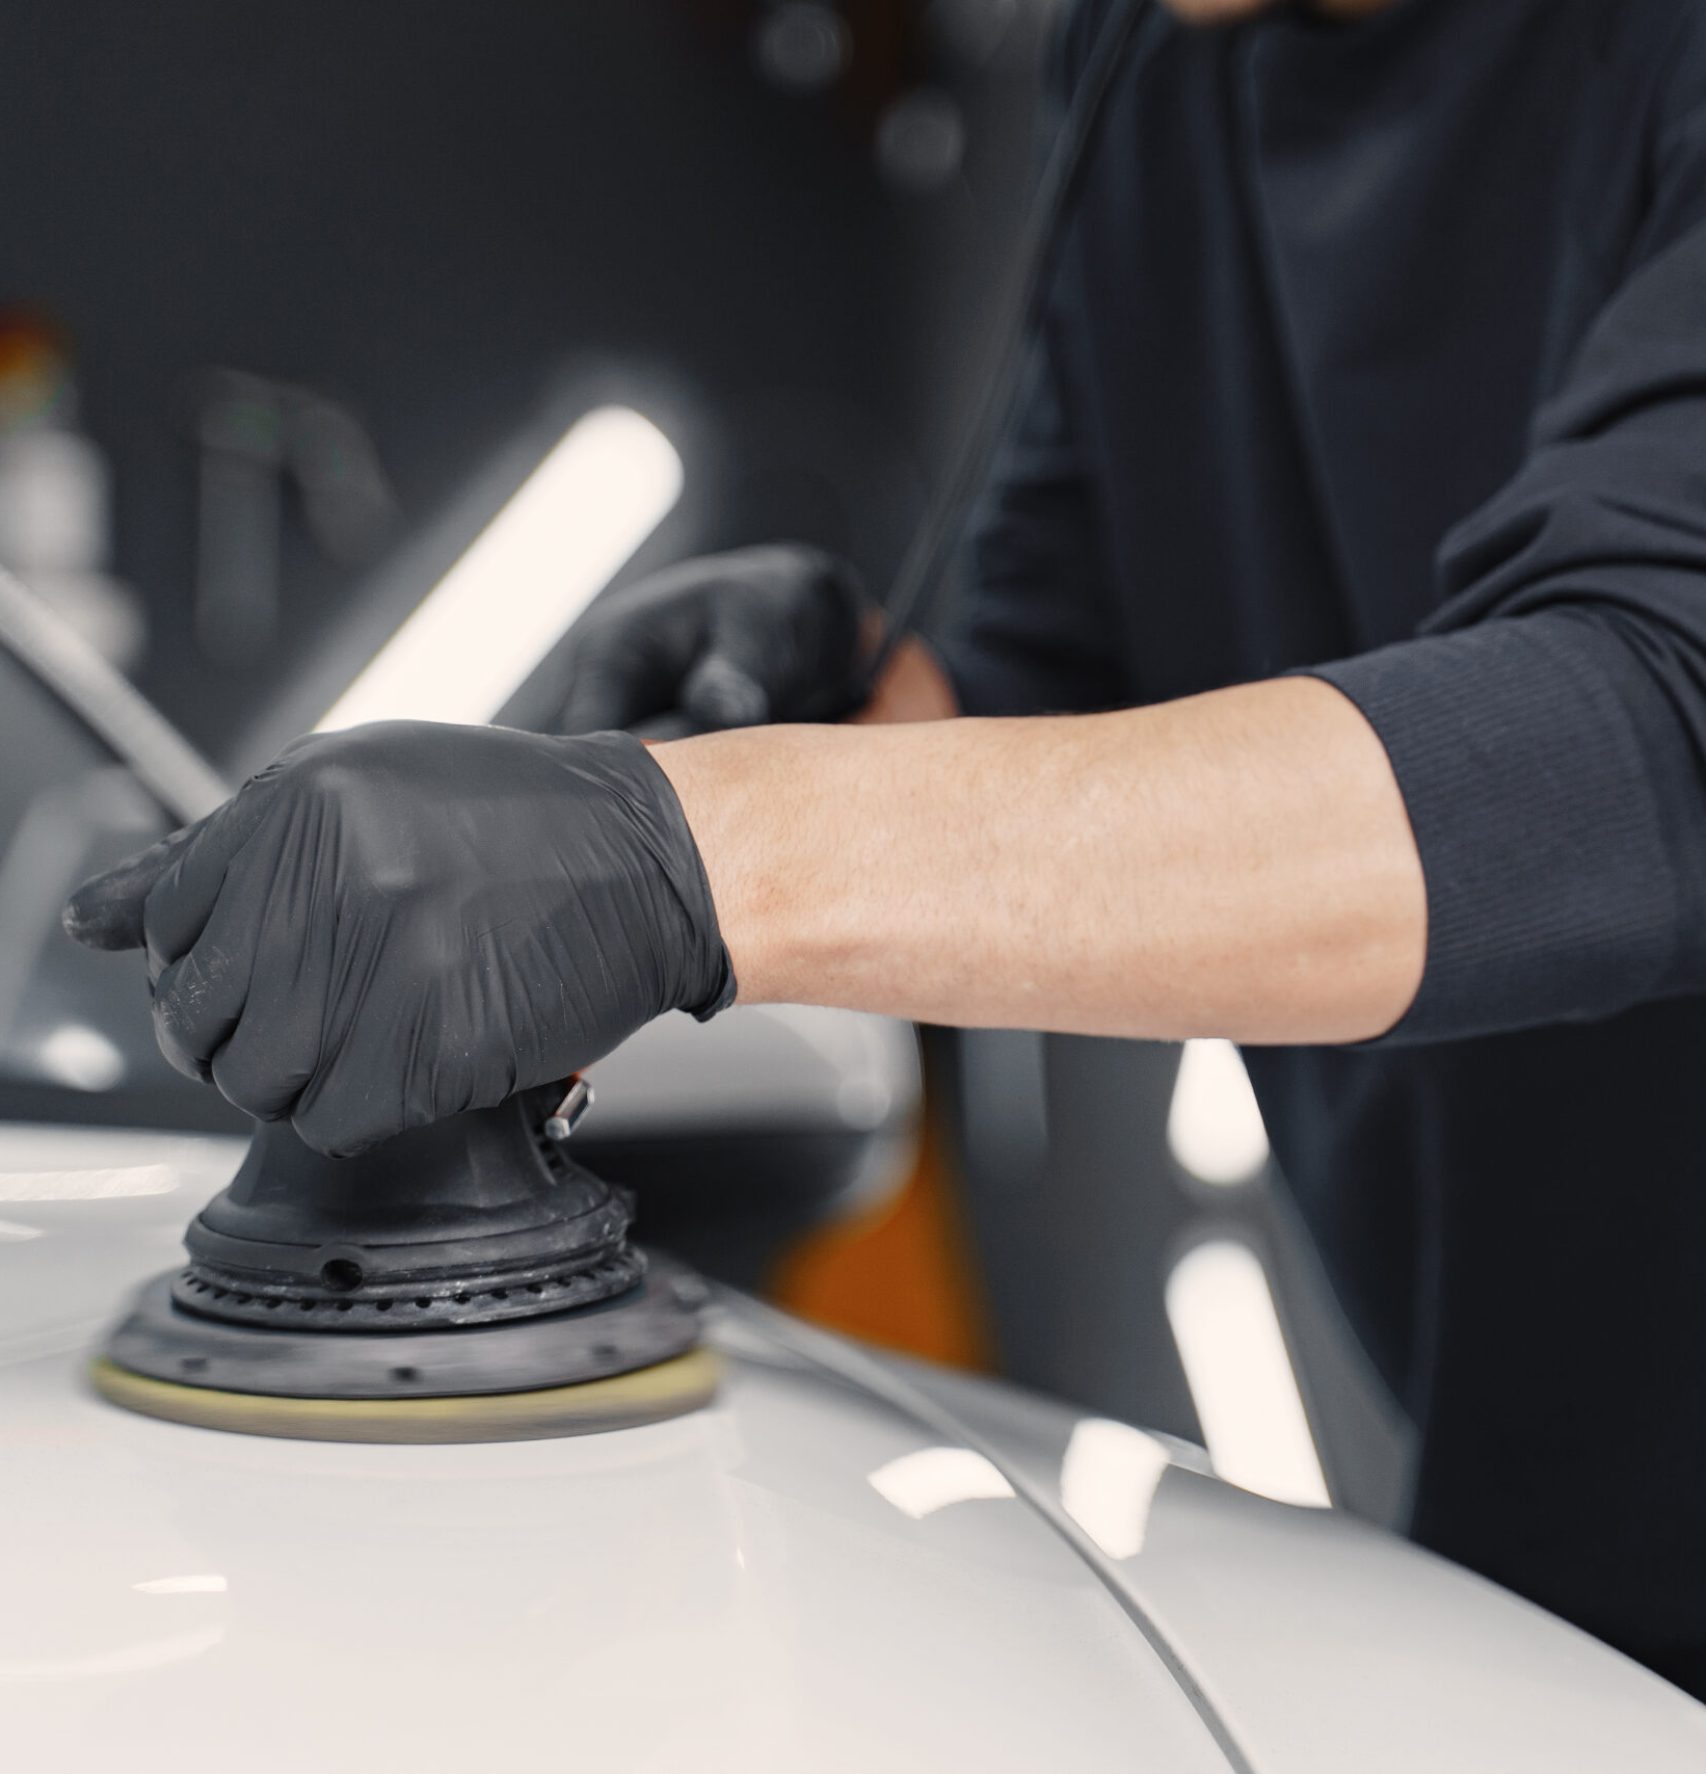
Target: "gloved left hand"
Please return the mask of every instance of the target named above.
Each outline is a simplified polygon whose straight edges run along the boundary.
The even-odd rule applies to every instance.
[[[157,1038],[169,1059],[260,1119],[290,1118],[304,1141],[326,1154],[347,1155],[391,1134],[564,1077],[602,1056],[649,1019],[678,1007],[705,1019],[732,1001],[736,987],[701,859],[670,782],[639,741],[619,732],[563,739],[492,728],[389,722],[299,741],[212,815],[82,886],[66,910],[66,929],[95,948],[147,947]]]

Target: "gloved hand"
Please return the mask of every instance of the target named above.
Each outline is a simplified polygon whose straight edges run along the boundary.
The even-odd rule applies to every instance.
[[[776,543],[689,561],[603,597],[576,626],[569,646],[557,729],[568,734],[628,728],[662,714],[681,712],[707,731],[781,721],[820,721],[841,718],[864,699],[871,609],[851,568],[817,549]]]
[[[498,729],[395,722],[300,740],[214,814],[82,886],[65,911],[68,932],[95,948],[147,947],[157,1037],[169,1060],[260,1119],[290,1118],[304,1141],[325,1154],[347,1155],[391,1134],[561,1078],[601,1057],[647,1020],[676,1007],[706,1019],[732,1001],[736,987],[700,856],[670,782],[637,739],[617,732],[567,740]]]

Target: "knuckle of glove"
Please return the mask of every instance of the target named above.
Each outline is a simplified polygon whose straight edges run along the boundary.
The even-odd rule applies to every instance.
[[[271,1040],[256,1036],[247,1026],[240,1026],[236,1034],[213,1054],[210,1065],[211,1080],[225,1098],[237,1108],[261,1121],[281,1119],[313,1078],[313,1063],[300,1063],[284,1057],[293,1043],[286,1042],[282,1054]]]
[[[327,1157],[352,1157],[396,1135],[470,1109],[496,1106],[510,1092],[502,1091],[485,1096],[455,1090],[417,1098],[392,1074],[382,1086],[377,1080],[395,1056],[376,1062],[368,1061],[359,1068],[336,1061],[327,1073],[310,1079],[290,1115],[297,1134],[314,1149]]]
[[[211,1076],[207,1062],[198,1050],[200,1045],[196,1030],[193,1003],[181,992],[166,984],[165,990],[157,990],[153,999],[152,1017],[157,1045],[165,1058],[176,1070],[199,1082],[207,1082]]]
[[[383,768],[395,747],[390,723],[377,723],[322,737],[319,744],[302,746],[281,771],[281,786],[294,805],[315,804],[339,805],[360,789],[364,780],[376,769]]]
[[[210,1066],[211,1081],[233,1106],[259,1120],[276,1119],[279,1113],[275,1098],[283,1093],[276,1078],[256,1071],[252,1064],[229,1060],[221,1053],[216,1054]]]
[[[399,1115],[378,1104],[366,1093],[349,1092],[334,1084],[310,1089],[309,1100],[299,1104],[290,1118],[297,1134],[311,1149],[328,1158],[352,1157],[403,1129]]]

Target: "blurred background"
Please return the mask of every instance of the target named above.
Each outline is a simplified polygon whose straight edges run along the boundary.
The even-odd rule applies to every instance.
[[[0,250],[0,558],[35,594],[0,608],[0,1116],[237,1130],[221,1104],[156,1061],[141,986],[58,936],[56,906],[85,870],[181,820],[211,791],[172,729],[233,781],[330,711],[528,719],[530,679],[585,602],[612,582],[691,554],[766,538],[801,537],[848,556],[880,590],[926,506],[991,361],[1036,161],[1038,76],[1055,0],[299,0],[10,2],[1,18],[0,162],[10,169]],[[1228,1477],[1275,1495],[1397,1519],[1406,1487],[1406,1436],[1341,1323],[1295,1225],[1234,1050],[910,1029],[780,1011],[649,1033],[608,1063],[587,1156],[642,1194],[642,1232],[805,1314],[914,1354],[989,1369],[1112,1415],[1206,1441]]]

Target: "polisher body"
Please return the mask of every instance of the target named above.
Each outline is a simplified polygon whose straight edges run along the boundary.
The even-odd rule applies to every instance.
[[[121,1407],[195,1425],[298,1438],[394,1441],[525,1439],[647,1422],[699,1406],[715,1391],[715,1362],[698,1350],[705,1286],[679,1264],[649,1258],[629,1243],[630,1200],[572,1161],[545,1130],[560,1092],[531,1093],[403,1135],[350,1160],[315,1154],[283,1123],[261,1125],[237,1177],[197,1215],[186,1234],[189,1266],[148,1283],[111,1334],[91,1373],[98,1392]]]

